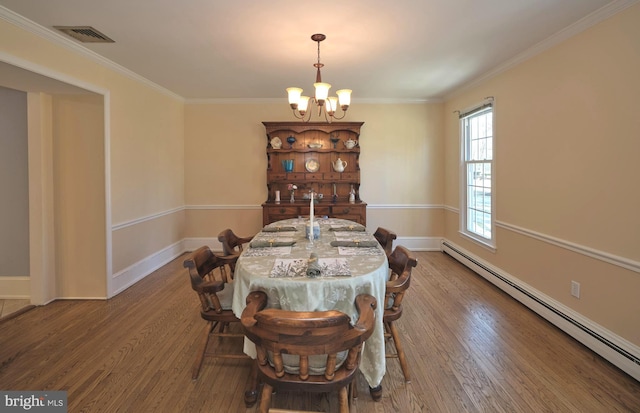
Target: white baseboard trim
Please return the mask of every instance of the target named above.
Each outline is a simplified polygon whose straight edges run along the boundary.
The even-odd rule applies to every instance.
[[[124,269],[113,275],[112,285],[113,289],[109,295],[110,298],[118,294],[161,267],[165,265],[186,251],[184,246],[185,242],[181,240],[163,249]]]
[[[26,276],[5,276],[0,278],[0,299],[29,299],[31,295],[30,286],[30,277]]]
[[[507,293],[527,307],[541,316],[628,374],[640,382],[640,348],[632,343],[617,335],[516,278],[500,269],[493,266],[445,238],[442,242],[442,250]]]

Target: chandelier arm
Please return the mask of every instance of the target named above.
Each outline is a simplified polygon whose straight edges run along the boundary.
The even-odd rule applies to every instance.
[[[337,110],[335,113],[334,111],[334,115],[333,118],[337,120],[339,120],[343,119],[346,115],[346,111],[344,109],[342,112],[342,116],[340,117],[336,116]]]
[[[326,122],[331,123],[332,123],[332,119],[334,118],[330,115],[329,116],[326,110],[324,112],[324,117]]]

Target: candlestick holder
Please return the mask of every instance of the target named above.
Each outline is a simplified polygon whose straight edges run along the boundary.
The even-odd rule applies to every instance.
[[[306,246],[306,249],[313,249],[315,246],[313,241],[320,238],[320,227],[318,222],[314,222],[313,227],[313,229],[311,229],[311,225],[309,221],[305,227],[305,238],[306,238],[308,242]]]
[[[319,239],[320,237],[320,227],[319,222],[318,222],[314,220],[313,229],[313,231],[310,230],[310,222],[308,222],[305,226],[305,238],[308,239],[313,235],[313,239]]]
[[[308,241],[307,246],[306,244],[306,249],[308,249],[309,250],[314,248],[314,238],[312,233],[309,233],[311,234],[307,237]]]

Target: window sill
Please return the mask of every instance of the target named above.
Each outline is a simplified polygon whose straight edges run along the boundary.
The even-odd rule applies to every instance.
[[[458,231],[460,235],[478,245],[488,250],[493,253],[496,253],[497,249],[495,246],[489,243],[488,242],[475,237],[467,233],[462,231]]]

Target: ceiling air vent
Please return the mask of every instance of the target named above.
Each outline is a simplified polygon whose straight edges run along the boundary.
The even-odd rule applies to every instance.
[[[94,28],[90,26],[52,26],[56,29],[81,42],[86,43],[114,43],[114,41],[100,32]]]

